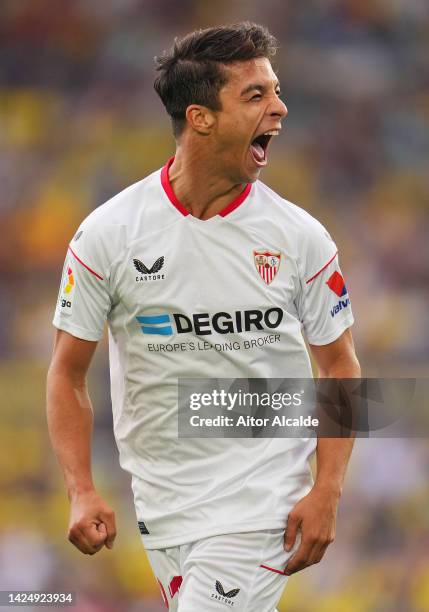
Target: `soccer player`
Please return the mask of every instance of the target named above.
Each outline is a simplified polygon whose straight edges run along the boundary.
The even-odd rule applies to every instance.
[[[313,376],[303,333],[322,377],[354,377],[360,375],[350,330],[353,318],[334,243],[321,223],[259,181],[260,172],[267,164],[270,141],[279,134],[287,112],[271,62],[278,44],[262,25],[241,24],[196,31],[175,42],[174,49],[157,59],[155,88],[172,120],[177,152],[163,167],[128,188],[92,212],[79,227],[68,248],[54,324],[58,330],[48,378],[48,422],[52,443],[63,470],[71,508],[68,538],[84,554],[94,554],[104,546],[112,548],[116,533],[114,512],[96,491],[91,472],[92,409],[86,386],[86,374],[104,326],[108,321],[113,419],[121,466],[131,474],[138,526],[167,608],[181,612],[218,611],[228,607],[247,612],[274,612],[288,576],[321,560],[334,535],[336,512],[352,444],[350,439],[280,438],[178,438],[178,378],[303,378]],[[308,461],[316,450],[317,472],[314,482]]]

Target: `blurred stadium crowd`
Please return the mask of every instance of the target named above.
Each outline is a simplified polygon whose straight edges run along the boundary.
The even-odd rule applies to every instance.
[[[270,0],[219,0],[215,3],[192,0],[3,0],[0,7],[0,316],[0,386],[1,390],[0,445],[0,589],[68,589],[79,594],[78,612],[159,611],[160,600],[139,540],[127,477],[117,467],[117,451],[112,437],[105,350],[99,350],[91,376],[96,418],[94,469],[97,485],[117,512],[119,535],[114,549],[86,558],[64,541],[69,508],[48,442],[44,414],[44,380],[52,342],[51,321],[67,244],[83,217],[121,189],[162,165],[174,149],[169,123],[153,90],[153,57],[172,44],[173,37],[199,27],[247,19],[267,24],[282,44],[276,63],[289,113],[282,136],[273,145],[264,181],[326,224],[338,244],[357,324],[353,332],[365,376],[427,377],[429,361],[429,212],[429,3],[425,0],[310,0],[306,2]],[[352,462],[339,517],[338,538],[321,565],[291,579],[279,610],[291,612],[423,612],[429,610],[429,534],[428,501],[429,448],[426,440],[359,440]]]

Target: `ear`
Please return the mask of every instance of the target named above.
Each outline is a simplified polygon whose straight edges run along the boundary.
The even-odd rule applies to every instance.
[[[186,110],[186,119],[192,129],[202,135],[206,135],[210,134],[215,123],[215,115],[213,111],[204,106],[194,104],[188,106]]]

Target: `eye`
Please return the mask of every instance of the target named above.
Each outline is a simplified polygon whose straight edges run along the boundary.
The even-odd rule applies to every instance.
[[[252,96],[250,100],[260,100],[262,97],[262,95],[260,94],[256,94]]]

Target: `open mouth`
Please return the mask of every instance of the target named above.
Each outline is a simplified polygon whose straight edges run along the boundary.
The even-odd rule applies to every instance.
[[[259,135],[251,142],[250,146],[250,150],[254,161],[257,166],[262,167],[267,164],[267,151],[269,143],[272,137],[278,135],[279,131],[277,130],[271,130]]]

